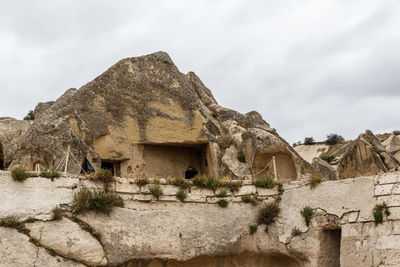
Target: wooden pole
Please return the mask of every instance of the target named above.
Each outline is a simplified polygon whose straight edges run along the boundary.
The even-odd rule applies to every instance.
[[[70,150],[70,146],[69,144],[67,150],[66,161],[64,171],[66,174],[68,165],[69,159]]]
[[[277,180],[277,170],[275,156],[273,156],[273,160],[274,174],[275,179]]]

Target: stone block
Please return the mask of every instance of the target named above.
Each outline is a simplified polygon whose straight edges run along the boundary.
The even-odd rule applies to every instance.
[[[395,173],[388,173],[390,174],[386,174],[378,178],[378,184],[389,184],[400,183],[400,175],[399,175]]]
[[[272,189],[257,188],[257,194],[260,196],[272,196],[278,194],[278,192],[276,188]]]
[[[181,201],[177,199],[175,195],[171,196],[173,195],[163,195],[159,197],[159,201],[170,202],[174,202]]]
[[[377,239],[376,247],[379,249],[385,250],[390,249],[396,249],[400,250],[400,235],[392,235],[388,236],[378,236]]]
[[[163,195],[168,196],[175,196],[179,189],[177,186],[169,185],[162,185],[160,186],[163,192]]]
[[[366,223],[363,224],[362,231],[362,235],[365,236],[376,236],[387,235],[391,235],[392,231],[392,223],[387,221],[385,221],[381,224],[376,225],[372,222]]]
[[[389,219],[387,220],[400,220],[400,207],[391,207],[390,209],[389,207],[390,214],[387,218]]]
[[[393,195],[389,196],[381,196],[377,198],[377,202],[379,203],[383,203],[384,202],[390,207],[400,207],[400,195]]]
[[[400,221],[393,221],[392,223],[393,227],[392,232],[393,235],[400,235]]]
[[[390,195],[393,187],[395,185],[391,184],[385,184],[383,185],[379,185],[375,186],[374,195],[377,196]]]
[[[346,224],[342,225],[342,238],[357,237],[363,236],[362,235],[362,223],[358,223],[354,224]]]
[[[136,195],[132,195],[132,200],[143,201],[149,201],[153,200],[153,196],[152,195],[144,194],[134,194]]]
[[[140,187],[135,184],[127,183],[122,183],[116,182],[116,192],[121,193],[128,193],[135,194],[140,193]]]
[[[235,195],[238,196],[250,194],[256,194],[257,190],[255,186],[253,185],[246,185],[248,186],[243,186],[239,188],[238,192],[235,192]]]
[[[194,196],[205,196],[203,197],[210,196],[214,196],[214,191],[209,189],[196,187],[191,187],[191,195]]]
[[[223,199],[230,202],[231,201],[235,198],[231,197],[226,197],[222,198],[212,197],[207,197],[207,203],[213,204],[217,203],[220,199]]]
[[[394,195],[400,195],[400,184],[396,184],[393,186],[392,193]]]
[[[400,266],[400,250],[389,250],[387,253],[385,261],[385,265],[394,266]]]
[[[184,201],[187,202],[204,203],[206,203],[207,198],[206,196],[202,196],[198,195],[188,194],[188,196],[186,200]]]

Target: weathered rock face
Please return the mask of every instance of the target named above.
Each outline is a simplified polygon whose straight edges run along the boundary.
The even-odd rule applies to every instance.
[[[42,220],[24,224],[28,231],[19,232],[15,229],[0,227],[0,266],[81,266],[85,265],[132,266],[269,266],[359,266],[398,266],[400,247],[398,236],[400,232],[400,172],[395,172],[376,176],[323,182],[314,189],[310,189],[306,181],[285,182],[281,190],[256,188],[252,185],[244,185],[236,192],[230,193],[224,199],[230,204],[224,209],[216,204],[216,192],[192,187],[189,192],[190,197],[182,204],[173,194],[179,188],[168,185],[161,185],[165,193],[158,201],[152,198],[146,187],[140,188],[132,183],[133,179],[116,179],[108,188],[117,192],[124,198],[125,208],[114,208],[109,216],[88,212],[74,218],[70,216],[73,188],[65,187],[72,195],[63,206],[65,216],[59,221]],[[280,213],[274,222],[266,233],[262,224],[252,236],[249,232],[249,225],[256,223],[259,210],[263,203],[279,200]],[[13,182],[8,172],[2,172],[4,179],[8,179],[11,183],[0,182],[0,189],[5,199],[27,193],[15,187],[14,191],[4,190],[12,183],[22,186],[28,182],[32,191],[50,190],[44,183],[36,182],[39,178],[29,178],[23,183]],[[32,204],[24,213],[11,213],[6,206],[0,204],[0,214],[17,215],[22,218],[29,216],[40,218],[42,204],[38,203],[39,208],[34,207],[37,200],[31,200]],[[387,203],[390,215],[383,214],[383,223],[375,226],[373,213],[374,205]],[[255,206],[243,202],[240,197],[250,192],[263,202]],[[78,190],[83,187],[96,188],[98,184],[82,177],[77,177]],[[313,213],[309,227],[300,212],[306,206],[312,207]],[[70,183],[70,178],[61,177],[54,188]],[[302,234],[293,237],[292,231],[296,226]],[[50,195],[47,200],[55,204],[55,195]],[[17,211],[26,203],[19,202],[15,207]]]
[[[20,164],[32,170],[38,163],[40,167],[62,169],[62,158],[70,145],[72,156],[67,169],[71,173],[79,173],[85,158],[97,169],[101,167],[112,168],[116,176],[130,177],[147,176],[157,177],[174,176],[186,176],[188,170],[194,170],[199,173],[218,176],[222,173],[230,173],[233,177],[241,179],[249,178],[252,172],[262,175],[272,169],[265,167],[274,155],[276,157],[278,178],[283,181],[297,179],[301,173],[308,172],[310,167],[255,111],[244,114],[219,106],[209,90],[194,73],[181,74],[166,53],[160,52],[149,55],[135,58],[123,59],[97,78],[78,90],[72,88],[54,102],[40,103],[35,110],[35,121],[27,132],[12,164]],[[239,164],[232,156],[228,148],[233,146],[236,152],[244,155],[245,162]],[[222,161],[223,156],[227,153],[231,159]]]
[[[378,140],[379,140],[389,154],[394,157],[399,161],[400,161],[400,135],[391,133],[392,134],[389,134],[377,135]]]
[[[26,131],[27,131],[31,124],[29,121],[24,121],[18,120],[11,118],[0,118],[0,170],[7,168],[13,159],[13,158],[20,146],[24,135]]]
[[[386,172],[398,170],[400,167],[400,163],[394,156],[397,151],[395,147],[396,139],[392,138],[388,139],[386,145],[390,149],[390,142],[394,143],[392,144],[390,152],[383,145],[374,135],[371,131],[368,130],[364,133],[359,135],[358,139],[341,143],[332,146],[320,145],[310,145],[315,149],[307,149],[307,145],[296,146],[295,148],[301,155],[304,154],[309,158],[313,157],[311,152],[315,152],[315,157],[325,156],[326,157],[332,157],[331,166],[335,169],[339,178],[350,178],[369,175],[374,175],[380,172]],[[332,177],[332,176],[325,172],[329,170],[322,166],[320,161],[314,164],[314,168],[320,168],[322,172]]]

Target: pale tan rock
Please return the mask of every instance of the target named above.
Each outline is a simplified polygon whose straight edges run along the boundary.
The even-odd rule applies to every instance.
[[[63,217],[61,220],[48,222],[38,222],[27,224],[26,226],[30,231],[30,235],[38,240],[44,247],[53,249],[57,254],[67,258],[76,260],[85,264],[92,266],[102,266],[108,264],[101,244],[90,233],[83,230],[75,223]]]

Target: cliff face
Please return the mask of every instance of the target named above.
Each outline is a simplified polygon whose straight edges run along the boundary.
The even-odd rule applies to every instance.
[[[162,182],[161,187],[164,193],[158,200],[150,194],[148,186],[138,187],[133,179],[117,178],[109,184],[108,189],[117,192],[124,200],[124,207],[114,208],[109,215],[91,212],[75,215],[71,214],[73,194],[83,188],[102,188],[103,184],[78,176],[62,177],[53,181],[45,178],[29,178],[22,183],[12,181],[9,172],[0,172],[0,219],[13,215],[25,222],[24,226],[12,228],[0,226],[0,256],[2,266],[30,266],[34,265],[69,266],[99,266],[103,265],[118,266],[261,266],[269,264],[273,266],[340,266],[375,266],[380,264],[386,266],[397,266],[400,249],[398,238],[400,222],[399,202],[400,172],[368,177],[323,182],[312,190],[306,181],[286,182],[281,189],[261,189],[245,183],[236,192],[229,192],[224,199],[229,203],[225,209],[217,205],[217,192],[192,186],[187,192],[188,196],[185,202],[180,202],[175,195],[179,188]],[[279,201],[280,211],[274,222],[265,231],[265,225],[259,225],[255,233],[250,234],[249,225],[256,224],[259,211],[265,203]],[[382,209],[382,223],[375,225],[373,213],[375,205],[386,203],[390,215],[385,215]],[[259,200],[258,206],[243,202],[242,196],[253,193]],[[308,205],[313,211],[308,227],[300,211]],[[60,220],[52,220],[52,209],[56,206],[61,207],[63,214]],[[296,227],[299,235],[291,234]]]
[[[181,74],[166,53],[159,52],[146,56],[123,59],[109,69],[104,73],[78,90],[72,88],[54,102],[40,103],[35,110],[35,120],[26,133],[11,165],[21,165],[32,170],[38,165],[44,168],[62,169],[60,162],[69,145],[73,156],[69,163],[67,170],[71,173],[80,173],[85,158],[97,169],[106,166],[113,169],[116,176],[129,177],[147,176],[149,177],[184,176],[186,171],[194,169],[196,172],[215,176],[230,175],[237,179],[250,179],[253,174],[264,175],[267,171],[273,172],[271,167],[265,168],[274,156],[277,163],[277,176],[283,181],[298,179],[302,173],[309,171],[309,166],[255,111],[244,114],[219,106],[209,90],[194,73]]]

